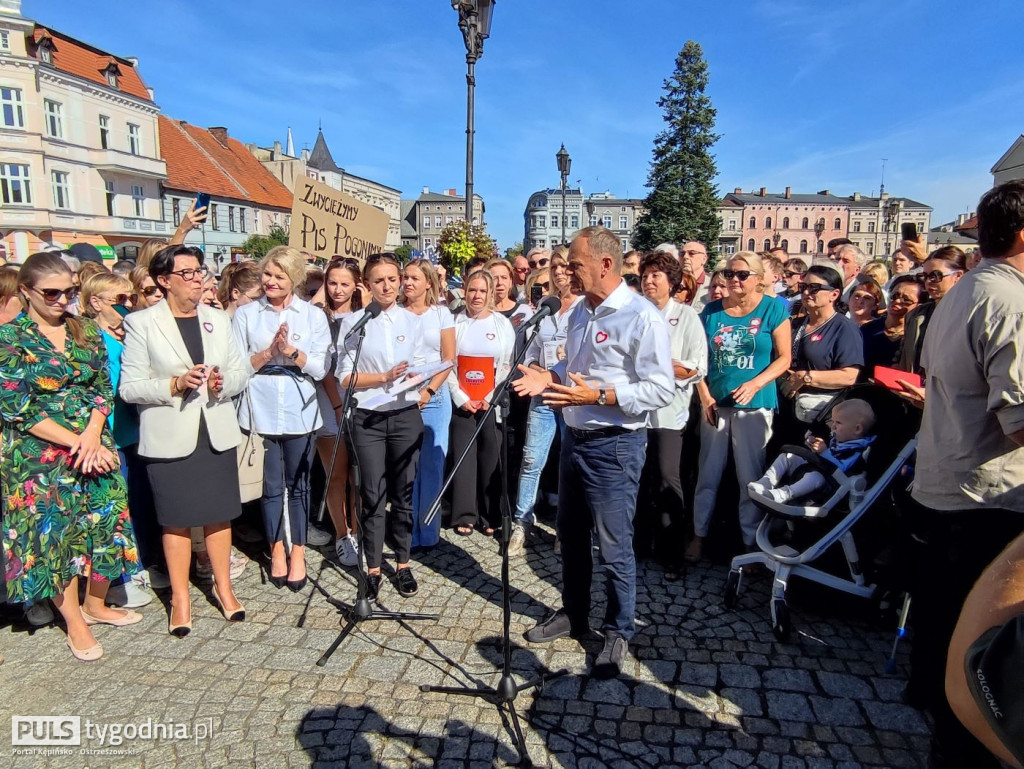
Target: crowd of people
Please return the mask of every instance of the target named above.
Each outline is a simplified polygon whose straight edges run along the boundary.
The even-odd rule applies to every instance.
[[[231,586],[248,561],[232,544],[232,537],[264,542],[270,584],[297,592],[307,586],[305,547],[328,546],[346,567],[365,560],[369,597],[376,600],[385,586],[385,548],[395,555],[390,580],[401,597],[418,592],[412,557],[439,545],[442,516],[429,516],[453,457],[465,455],[451,487],[445,520],[456,536],[494,536],[500,528],[502,492],[507,486],[515,522],[506,548],[511,558],[543,544],[532,533],[537,515],[554,515],[563,569],[563,608],[525,635],[532,643],[588,633],[594,545],[606,578],[605,646],[594,665],[596,675],[617,675],[634,630],[636,559],[653,558],[669,581],[703,558],[730,456],[740,497],[735,512],[743,546],[752,550],[763,511],[747,488],[791,499],[817,483],[779,485],[800,463],[770,455],[777,443],[799,443],[839,392],[874,378],[878,367],[897,370],[897,393],[924,414],[916,491],[923,571],[943,571],[944,595],[922,579],[914,666],[916,695],[931,704],[959,606],[982,567],[1024,527],[1020,360],[1024,197],[1019,183],[989,192],[979,208],[982,261],[950,245],[927,254],[922,236],[886,259],[870,259],[848,239],[830,241],[827,255],[737,251],[710,270],[708,245],[694,241],[623,255],[617,237],[598,226],[581,230],[568,248],[536,249],[513,259],[473,257],[452,282],[438,265],[381,252],[362,263],[337,257],[320,269],[293,247],[278,246],[257,262],[240,262],[214,276],[200,249],[177,242],[147,244],[136,261],[108,267],[85,251],[34,254],[18,267],[0,267],[0,418],[2,422],[3,555],[7,597],[45,622],[50,600],[64,619],[69,649],[81,661],[103,655],[90,626],[136,624],[153,588],[170,588],[169,633],[180,638],[192,631],[190,569],[213,582],[212,598],[227,621],[244,621],[247,612]],[[832,441],[808,435],[807,444],[837,463],[868,446],[874,417],[862,400],[831,411]],[[261,437],[264,453],[258,532],[245,525],[236,448],[252,433]],[[317,460],[325,469],[328,521],[312,521],[311,478]],[[965,531],[977,547],[967,555],[951,552]],[[337,440],[345,414],[351,417],[345,442]],[[966,565],[961,573],[948,573],[950,559]],[[511,377],[508,399],[494,396]]]

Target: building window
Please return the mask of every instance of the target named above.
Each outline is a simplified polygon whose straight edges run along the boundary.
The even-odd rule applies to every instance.
[[[772,219],[771,217],[767,217],[765,221],[765,228],[768,229],[772,229]]]
[[[629,228],[628,219],[628,215],[619,215],[619,230],[625,230]]]
[[[801,224],[802,229],[809,229],[809,219],[805,216],[802,220],[802,226]],[[802,253],[806,253],[805,249]]]
[[[763,242],[763,251],[767,252],[771,250],[771,240],[766,238]]]
[[[210,208],[210,218],[211,226],[213,230],[219,230],[218,221],[218,211],[219,205],[211,203]]]
[[[38,52],[40,61],[48,64],[52,64],[52,52],[48,45],[42,44],[39,48]]]
[[[31,188],[28,165],[10,164],[0,164],[0,202],[10,205],[19,204],[28,205],[32,203]]]
[[[105,73],[108,85],[113,88],[118,88],[118,71],[116,67],[112,65],[113,66],[108,67]]]
[[[754,251],[756,247],[754,239],[752,239],[752,238],[748,240],[747,245],[747,250],[750,251]]]
[[[816,253],[824,253],[824,244],[822,240],[818,240],[817,243],[817,249]]]
[[[752,216],[752,217],[749,218],[748,227],[751,229],[756,229],[756,218]]]
[[[114,181],[105,181],[104,185],[105,191],[106,206],[107,216],[114,216],[115,208],[115,196]]]
[[[841,229],[841,223],[842,225],[841,218],[836,217],[838,218],[834,218],[833,229],[837,231]]]
[[[629,243],[627,239],[623,238],[621,241],[622,248],[624,252],[628,250],[629,248]]]
[[[450,216],[450,215],[445,217],[445,225],[449,225],[453,224],[453,216]]]
[[[735,247],[736,246],[731,243],[730,243],[725,246],[725,250],[726,254],[731,255],[735,253]]]
[[[235,232],[235,208],[232,206],[228,206],[228,214],[229,232]]]
[[[440,216],[435,216],[435,227],[439,229],[442,227],[442,217]]]
[[[790,221],[789,217],[784,217],[783,219],[783,223],[782,225],[783,229],[789,229],[790,225]]]
[[[873,255],[874,251],[874,242],[869,240],[866,244],[867,250],[868,255]]]
[[[602,217],[602,226],[610,230],[612,226],[612,216],[609,214],[607,214]]]
[[[144,217],[145,210],[144,205],[144,191],[142,186],[138,185],[133,185],[132,190],[133,208],[134,216],[140,218]]]
[[[62,111],[62,105],[56,101],[44,99],[44,111],[45,117],[44,121],[46,132],[49,137],[58,139],[63,138]]]
[[[728,220],[728,230],[731,231],[735,231],[737,227],[737,220],[735,219],[732,219]]]
[[[784,250],[788,252],[788,250],[789,244],[787,239],[783,239],[780,244],[780,247]]]
[[[24,128],[24,112],[22,102],[22,90],[4,87],[0,87],[0,114],[2,114],[2,127],[9,128]]]
[[[10,50],[9,36],[8,32],[4,30],[0,30],[0,50]]]
[[[559,219],[558,215],[552,214],[551,217],[551,225],[553,228],[559,226]]]
[[[431,224],[431,216],[427,215],[423,217],[423,225],[424,229],[429,229]]]
[[[546,215],[538,215],[538,226],[541,228],[545,228],[547,219]]]
[[[181,205],[183,201],[177,198],[171,198],[172,214],[172,219],[175,227],[179,226],[181,221]]]
[[[105,115],[99,115],[100,144],[102,149],[109,149],[109,117]]]
[[[243,208],[239,208],[239,217],[240,231],[243,233],[247,233],[247,209]]]
[[[572,215],[570,219],[571,222],[570,226],[575,229],[579,227],[579,219],[578,215]]]
[[[129,152],[133,155],[141,155],[141,139],[140,126],[138,125],[129,123],[128,126]]]
[[[591,215],[589,219],[589,226],[597,226],[599,222],[598,221],[598,217],[595,215]]]
[[[432,238],[425,238],[424,241],[424,246],[428,248],[432,246]]]
[[[52,188],[54,207],[60,210],[70,210],[69,174],[67,172],[53,171],[51,175]]]
[[[799,248],[800,253],[805,254],[808,252],[808,244],[807,240],[801,240],[800,243],[800,250]]]
[[[875,222],[873,221],[869,221],[868,223],[868,227],[867,231],[870,233],[874,233],[875,231]]]

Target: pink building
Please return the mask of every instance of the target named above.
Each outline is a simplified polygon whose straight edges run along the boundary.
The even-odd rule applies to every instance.
[[[724,196],[719,211],[722,218],[720,248],[723,255],[741,250],[766,251],[776,246],[784,248],[791,254],[821,255],[826,252],[828,241],[834,238],[846,237],[849,225],[850,198],[832,195],[828,189],[812,194],[794,194],[788,186],[783,193],[770,193],[764,187],[746,194],[739,188]]]

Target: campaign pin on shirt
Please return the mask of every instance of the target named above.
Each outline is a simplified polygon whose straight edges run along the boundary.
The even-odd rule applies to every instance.
[[[396,341],[399,343],[404,343],[406,339],[405,335],[398,335],[400,336],[396,337]]]
[[[207,321],[202,324],[204,329],[207,333],[211,333],[214,331],[214,327],[213,323]]]
[[[672,318],[669,320],[669,324],[673,326],[677,326],[679,321],[678,318]]]
[[[599,344],[605,342],[609,338],[607,333],[603,331],[598,331],[595,336],[595,342]]]
[[[292,340],[294,341],[298,341],[301,339],[301,335],[297,332],[292,334]]]
[[[493,341],[496,337],[497,336],[493,333],[488,333],[484,336],[490,341]]]
[[[815,334],[810,337],[812,342],[816,342],[821,341],[823,335],[819,334]]]

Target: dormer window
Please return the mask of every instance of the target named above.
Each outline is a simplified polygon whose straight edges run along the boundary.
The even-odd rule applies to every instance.
[[[111,61],[106,68],[103,73],[104,74],[108,84],[112,88],[118,88],[118,81],[120,73],[118,66],[115,62]]]
[[[49,45],[45,43],[41,43],[38,50],[38,55],[41,62],[48,64],[52,64],[52,50]]]

